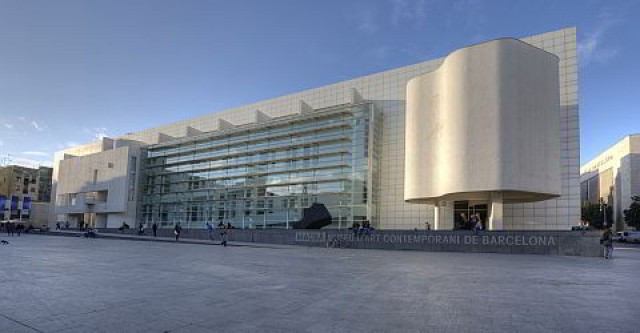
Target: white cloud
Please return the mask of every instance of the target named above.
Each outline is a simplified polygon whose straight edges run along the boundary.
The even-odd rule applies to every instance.
[[[0,146],[3,146],[4,145],[4,141],[0,140]]]
[[[10,123],[4,123],[3,126],[8,129],[12,129],[14,125]]]
[[[23,155],[34,156],[40,156],[47,157],[51,155],[51,153],[39,151],[27,151],[19,153]]]
[[[377,17],[377,8],[371,5],[367,4],[359,4],[350,14],[351,19],[355,22],[357,29],[362,32],[369,34],[373,34],[378,30]]]
[[[606,64],[620,52],[616,47],[606,46],[604,37],[610,28],[620,21],[607,12],[603,12],[599,17],[599,21],[596,25],[594,30],[587,34],[584,38],[580,39],[577,46],[578,58],[580,62],[580,66],[586,66],[592,63]]]
[[[99,140],[103,139],[103,138],[108,136],[107,132],[108,130],[107,128],[101,127],[99,128],[95,128],[93,129],[94,131],[95,138]]]
[[[379,46],[371,49],[367,53],[368,56],[374,59],[379,60],[383,60],[387,58],[391,55],[391,51],[393,51],[387,46]]]
[[[71,148],[81,145],[77,142],[73,141],[69,141],[65,143],[64,146],[65,150],[67,148]]]
[[[32,168],[36,168],[40,166],[45,166],[52,167],[53,164],[51,160],[41,160],[25,158],[17,157],[13,157],[13,155],[10,159],[9,163],[14,165],[18,165]]]
[[[403,23],[410,23],[419,28],[424,23],[426,15],[426,0],[392,0],[391,22],[394,26]]]
[[[19,119],[21,121],[26,121],[26,118],[22,116],[21,116],[16,119]]]
[[[39,123],[35,121],[31,121],[31,125],[38,131],[42,131],[44,129],[44,125],[40,124]]]

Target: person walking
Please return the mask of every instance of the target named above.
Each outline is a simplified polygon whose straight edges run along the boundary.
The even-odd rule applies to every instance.
[[[19,238],[21,234],[21,233],[24,228],[24,225],[22,224],[18,224],[15,229],[18,236]]]
[[[613,249],[613,235],[612,230],[611,228],[607,228],[605,232],[602,235],[600,241],[604,248],[604,259],[608,259],[612,257]]]
[[[475,225],[473,226],[474,234],[476,234],[483,229],[482,220],[479,213],[476,213],[475,216]]]
[[[157,226],[156,222],[153,222],[152,227],[153,237],[156,237],[157,235]]]
[[[175,225],[174,230],[175,238],[176,242],[179,241],[180,234],[182,229],[180,222],[179,222]]]
[[[221,240],[221,245],[223,245],[222,242],[224,237],[224,233],[225,225],[221,220],[217,226],[220,234]]]
[[[208,222],[206,222],[206,229],[208,234],[208,238],[211,240],[213,240],[213,226]]]
[[[141,222],[139,226],[138,233],[138,235],[144,235],[144,223]]]
[[[14,232],[13,227],[13,223],[9,221],[5,224],[5,226],[7,230],[7,236],[13,236]]]
[[[477,218],[475,214],[471,214],[468,221],[466,227],[465,225],[465,229],[469,229],[474,230],[477,220]]]
[[[221,233],[221,245],[225,247],[227,246],[228,234],[228,227],[221,223],[220,231]]]
[[[56,222],[56,230],[61,230],[60,223],[61,222]]]
[[[466,229],[467,225],[469,221],[465,213],[460,213],[460,214],[456,222],[456,229]]]

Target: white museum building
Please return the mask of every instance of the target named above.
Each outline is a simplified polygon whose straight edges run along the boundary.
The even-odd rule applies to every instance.
[[[424,229],[427,221],[432,228],[443,230],[460,228],[461,215],[478,214],[488,230],[567,230],[580,219],[579,125],[577,87],[576,28],[568,28],[522,38],[502,38],[460,48],[443,57],[304,91],[74,147],[56,153],[53,177],[54,221],[68,221],[74,226],[81,223],[103,228],[118,228],[124,221],[132,226],[155,223],[166,229],[179,222],[186,228],[202,228],[205,223],[229,223],[238,228],[290,228],[313,203],[325,205],[331,216],[330,228],[346,228],[366,222],[379,229]]]

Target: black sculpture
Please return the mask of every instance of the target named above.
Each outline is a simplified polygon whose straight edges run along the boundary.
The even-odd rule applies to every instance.
[[[314,203],[308,208],[303,209],[302,217],[300,221],[292,223],[292,229],[320,229],[325,226],[330,225],[332,221],[332,218],[328,210],[324,204],[318,203]]]

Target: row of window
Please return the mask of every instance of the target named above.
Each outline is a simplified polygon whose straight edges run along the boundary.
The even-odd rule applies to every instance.
[[[195,163],[187,163],[179,165],[163,165],[147,167],[146,173],[152,175],[158,174],[217,169],[248,168],[255,171],[268,171],[264,168],[279,169],[295,168],[304,167],[329,165],[334,162],[350,162],[354,163],[363,162],[362,159],[368,157],[363,154],[354,155],[341,148],[318,151],[311,154],[298,157],[287,156],[286,154],[279,155],[275,154],[238,157],[231,157],[220,160],[199,162]]]
[[[181,143],[177,146],[153,147],[149,150],[149,157],[162,156],[210,148],[223,145],[231,145],[239,143],[244,144],[260,140],[269,139],[270,137],[288,135],[313,130],[313,131],[328,127],[333,127],[343,125],[359,125],[362,121],[357,117],[366,117],[366,108],[347,114],[335,114],[327,116],[323,118],[315,118],[297,121],[282,122],[280,127],[271,122],[267,128],[266,127],[249,132],[243,131],[239,131],[228,135],[224,137],[215,137],[208,138],[202,141],[193,141],[186,143]]]
[[[199,138],[195,141],[171,147],[151,147],[144,169],[145,187],[148,195],[142,196],[141,213],[146,222],[154,221],[162,224],[182,222],[189,227],[209,221],[222,221],[247,227],[261,220],[262,227],[285,226],[290,222],[299,220],[303,209],[315,202],[324,204],[338,223],[367,218],[369,205],[369,149],[369,121],[373,108],[370,104],[355,111],[314,119],[273,127],[270,122],[265,128],[220,139],[213,136],[206,141]],[[305,126],[314,131],[295,136],[289,134],[305,130]],[[319,126],[332,127],[318,131],[312,129]]]

